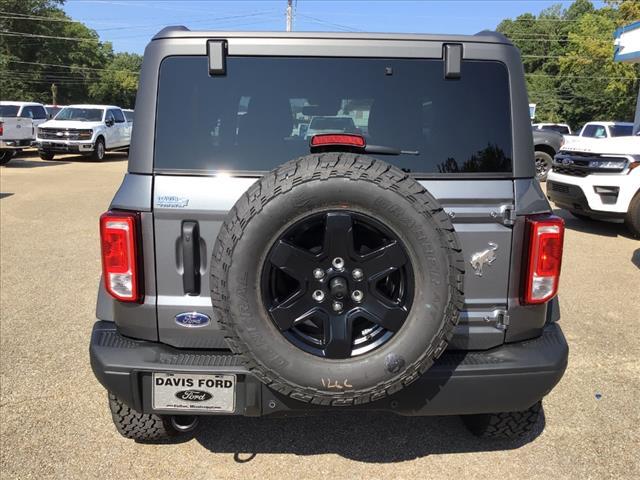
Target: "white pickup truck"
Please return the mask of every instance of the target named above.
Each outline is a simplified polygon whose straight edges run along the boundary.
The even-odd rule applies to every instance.
[[[29,102],[0,101],[0,165],[6,164],[14,155],[19,150],[29,147],[34,143],[37,126],[46,121],[48,117],[47,113],[43,105],[38,103]]]
[[[575,216],[582,219],[622,219],[635,237],[640,237],[640,135],[601,139],[585,138],[564,145],[554,158],[552,169],[547,178],[547,195],[557,206],[567,209]]]
[[[52,160],[56,153],[78,153],[88,156],[97,161],[103,161],[106,151],[129,149],[131,134],[131,124],[127,121],[123,112],[119,107],[107,105],[71,105],[63,108],[54,119],[42,124],[37,131],[37,145],[40,157],[45,160]]]

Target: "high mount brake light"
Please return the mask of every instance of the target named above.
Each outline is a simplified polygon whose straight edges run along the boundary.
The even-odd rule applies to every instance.
[[[528,244],[525,261],[527,266],[523,283],[522,303],[527,304],[536,304],[545,303],[556,295],[558,288],[563,249],[564,227],[564,222],[561,218],[551,215],[537,215],[526,218],[526,232]]]
[[[355,147],[361,149],[366,146],[366,142],[364,136],[353,134],[317,134],[312,137],[310,143],[310,147],[318,147],[341,146]]]
[[[101,251],[104,283],[107,292],[117,300],[125,302],[140,302],[142,298],[142,291],[140,286],[138,270],[139,260],[138,244],[139,220],[138,215],[134,213],[109,211],[103,214],[100,218]]]

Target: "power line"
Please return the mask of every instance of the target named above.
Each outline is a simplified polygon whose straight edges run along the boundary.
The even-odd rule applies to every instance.
[[[525,73],[525,76],[542,77],[558,78],[571,79],[602,79],[617,80],[636,81],[640,79],[636,77],[629,78],[631,77],[620,77],[598,76],[591,76],[587,75],[583,76],[575,75],[577,76],[570,75],[566,76],[560,75],[545,74]]]
[[[53,36],[44,35],[25,33],[27,32],[16,32],[10,31],[0,30],[0,36],[10,36],[19,37],[36,38],[57,39],[62,40],[77,41],[100,42],[100,39],[90,38],[71,37]]]
[[[11,59],[7,62],[16,63],[34,65],[55,67],[66,68],[81,69],[85,70],[104,71],[108,70],[115,71],[107,68],[98,68],[79,66],[58,64],[54,64],[37,62],[32,62],[16,60],[11,60]],[[139,74],[139,72],[124,69],[122,70],[114,70],[116,71],[133,73],[134,74]]]

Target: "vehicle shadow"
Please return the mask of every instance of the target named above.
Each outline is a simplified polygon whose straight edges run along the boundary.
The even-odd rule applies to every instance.
[[[564,209],[554,208],[553,212],[564,219],[566,228],[579,232],[610,237],[619,237],[617,236],[633,239],[633,237],[622,222],[618,222],[598,220],[584,220],[574,217],[571,213]]]
[[[640,269],[640,248],[634,251],[632,255],[631,261],[634,265]]]
[[[14,193],[4,192],[0,192],[0,199],[6,198],[11,196],[15,194]]]
[[[489,451],[516,449],[532,441],[540,435],[545,425],[544,414],[534,430],[528,437],[516,440],[492,440],[476,438],[466,430],[459,417],[405,417],[391,413],[363,412],[331,412],[316,416],[275,418],[221,417],[204,417],[193,437],[212,453],[231,453],[237,463],[245,463],[252,460],[259,454],[280,454],[313,455],[332,453],[356,461],[371,463],[389,463],[400,462],[437,454]]]
[[[30,168],[49,167],[63,165],[70,163],[64,160],[58,161],[55,160],[51,161],[29,160],[23,159],[15,157],[2,167],[4,168]]]
[[[128,154],[125,152],[107,152],[103,160],[101,161],[96,161],[88,157],[81,155],[66,155],[60,159],[68,163],[106,163],[126,161],[128,160]],[[59,160],[54,160],[50,162],[55,162]]]

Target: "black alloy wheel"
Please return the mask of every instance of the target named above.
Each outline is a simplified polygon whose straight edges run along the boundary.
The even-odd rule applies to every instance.
[[[411,263],[405,247],[397,235],[384,225],[370,216],[351,211],[339,210],[313,214],[294,223],[278,238],[267,255],[261,278],[262,299],[271,319],[279,330],[292,344],[313,355],[331,359],[344,359],[366,354],[389,342],[402,327],[411,308],[415,288]]]

